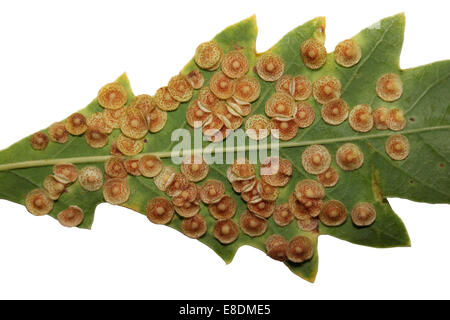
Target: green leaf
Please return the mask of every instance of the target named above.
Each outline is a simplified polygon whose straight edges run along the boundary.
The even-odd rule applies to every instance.
[[[325,200],[335,199],[343,202],[349,213],[357,202],[373,202],[377,211],[377,219],[370,227],[357,228],[349,218],[342,226],[328,227],[320,223],[319,232],[302,232],[294,221],[283,228],[274,223],[273,218],[268,218],[268,230],[261,236],[252,238],[240,232],[238,239],[229,245],[223,245],[213,237],[212,230],[215,220],[209,213],[207,206],[202,204],[200,213],[207,221],[208,231],[199,240],[210,247],[229,264],[240,246],[249,245],[264,251],[267,238],[274,234],[282,234],[287,240],[297,235],[305,235],[313,240],[316,249],[312,259],[302,263],[285,262],[291,271],[309,281],[314,281],[318,266],[317,242],[319,235],[330,235],[357,244],[381,248],[411,245],[405,226],[393,211],[386,198],[397,197],[431,203],[450,203],[450,174],[449,170],[450,144],[448,139],[450,131],[450,60],[406,70],[399,69],[399,58],[403,40],[404,16],[398,15],[384,19],[362,31],[353,38],[361,47],[362,57],[358,64],[347,69],[335,63],[334,53],[330,53],[324,66],[317,70],[308,69],[301,60],[299,49],[301,42],[311,38],[325,42],[325,18],[316,18],[290,32],[268,51],[282,57],[285,62],[285,74],[307,76],[312,82],[325,75],[333,75],[342,82],[342,97],[351,107],[364,103],[371,105],[373,109],[380,106],[397,107],[405,111],[407,122],[406,128],[400,132],[408,138],[410,145],[410,155],[403,161],[394,161],[385,153],[385,141],[393,132],[373,129],[367,133],[356,133],[347,121],[337,126],[330,126],[321,119],[319,104],[311,97],[307,100],[315,109],[316,119],[310,127],[299,130],[296,137],[287,142],[280,142],[279,151],[280,157],[290,160],[293,165],[293,174],[287,186],[280,188],[277,204],[286,203],[297,182],[303,179],[317,179],[304,170],[301,163],[301,155],[307,146],[314,144],[324,145],[334,156],[339,146],[347,142],[357,143],[364,155],[364,164],[359,170],[343,171],[331,161],[339,173],[339,184],[326,190]],[[65,144],[51,142],[44,151],[36,151],[30,148],[30,136],[0,152],[0,197],[24,205],[26,195],[30,190],[42,187],[42,182],[51,172],[52,164],[72,162],[80,169],[90,163],[104,171],[103,162],[109,158],[111,144],[121,131],[117,129],[110,134],[108,146],[98,149],[89,148],[83,136],[71,136]],[[213,39],[226,53],[237,47],[243,48],[251,66],[248,74],[260,80],[261,95],[252,105],[251,114],[264,114],[264,106],[275,91],[274,83],[261,80],[253,68],[259,56],[255,49],[257,30],[255,16],[227,28]],[[170,154],[177,141],[171,141],[172,132],[180,127],[192,130],[185,121],[185,113],[189,102],[185,102],[176,110],[168,114],[169,120],[161,132],[147,134],[143,153],[161,156],[165,166],[179,167],[170,160]],[[90,228],[93,222],[95,207],[104,201],[102,191],[87,192],[77,183],[72,183],[55,203],[50,215],[54,217],[70,205],[76,205],[83,209],[85,217],[79,228]],[[131,190],[130,198],[123,206],[145,214],[147,202],[157,196],[168,197],[154,185],[153,179],[128,175],[127,180]],[[403,94],[399,100],[391,103],[380,100],[375,91],[376,80],[385,73],[398,73],[403,83]],[[226,177],[228,164],[212,164],[207,178],[224,181],[227,193],[237,201],[237,213],[233,219],[238,224],[240,214],[248,208],[238,193],[234,192]],[[86,116],[103,110],[95,98],[81,113]],[[128,104],[134,96],[125,74],[118,79],[128,91]],[[192,59],[180,72],[185,75],[198,67]],[[180,230],[181,218],[176,214],[168,226]],[[206,86],[214,72],[203,71]],[[222,150],[234,153],[238,149]],[[209,143],[203,142],[203,148],[208,147]]]

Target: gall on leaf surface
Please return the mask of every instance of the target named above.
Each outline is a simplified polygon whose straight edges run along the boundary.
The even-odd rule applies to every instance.
[[[399,62],[404,30],[404,16],[400,14],[382,20],[351,38],[361,50],[361,57],[354,65],[344,67],[336,63],[334,53],[328,53],[323,65],[316,69],[306,67],[301,56],[301,44],[310,39],[323,44],[325,40],[325,18],[316,18],[291,31],[265,53],[256,53],[256,17],[251,17],[227,28],[212,39],[217,47],[219,60],[205,69],[193,59],[180,71],[180,77],[188,76],[194,70],[202,80],[203,88],[208,87],[214,74],[221,71],[221,59],[227,54],[238,49],[248,60],[249,68],[245,76],[257,79],[260,85],[258,98],[250,102],[233,100],[233,110],[244,110],[241,130],[249,118],[258,115],[265,116],[265,104],[276,93],[276,81],[264,81],[257,72],[256,65],[261,56],[274,55],[283,61],[283,75],[295,77],[300,75],[310,80],[313,85],[319,79],[331,76],[339,80],[340,89],[336,96],[347,102],[350,112],[356,105],[369,104],[372,110],[382,107],[401,110],[407,124],[399,130],[378,130],[375,124],[368,132],[354,132],[347,119],[337,125],[331,125],[322,119],[321,110],[322,106],[312,94],[304,102],[312,107],[314,118],[307,126],[300,125],[294,138],[279,143],[279,156],[293,165],[287,184],[279,187],[273,215],[266,219],[267,227],[261,235],[252,237],[239,229],[239,221],[248,208],[240,193],[235,192],[227,177],[228,164],[211,164],[205,180],[196,183],[199,188],[208,180],[218,180],[224,183],[223,195],[232,201],[236,213],[225,224],[211,215],[206,204],[199,198],[182,201],[185,194],[183,185],[170,174],[164,182],[174,194],[170,196],[155,185],[153,174],[127,175],[121,183],[129,188],[129,197],[120,205],[145,215],[149,200],[163,198],[170,202],[174,196],[186,208],[199,206],[198,219],[189,220],[189,230],[201,230],[198,240],[207,245],[227,262],[231,262],[238,248],[244,245],[253,246],[284,262],[293,273],[309,281],[314,281],[318,268],[317,242],[320,235],[330,235],[356,244],[380,248],[411,245],[405,226],[389,205],[387,197],[397,197],[429,203],[450,203],[449,145],[450,121],[450,61],[443,61],[405,70],[400,69]],[[64,163],[74,164],[83,178],[83,168],[88,167],[91,172],[96,172],[95,188],[90,191],[82,187],[79,181],[67,184],[48,214],[55,218],[67,208],[76,207],[83,211],[83,219],[77,227],[90,228],[93,222],[96,205],[105,202],[102,190],[109,178],[105,173],[105,163],[111,156],[111,149],[116,156],[121,153],[114,146],[122,131],[115,127],[108,135],[106,145],[93,148],[87,144],[84,134],[70,135],[61,144],[49,139],[53,132],[47,128],[14,144],[0,153],[0,198],[24,205],[30,191],[43,188],[43,181],[50,175],[55,164]],[[319,221],[317,228],[301,228],[312,218],[300,213],[280,224],[279,208],[288,209],[288,197],[295,200],[294,189],[299,181],[307,179],[318,180],[316,175],[306,172],[301,163],[301,155],[310,145],[321,145],[332,155],[330,167],[335,170],[339,178],[336,184],[325,188],[324,199],[302,198],[298,209],[302,210],[311,203],[316,209],[331,200],[339,201],[345,206],[348,216],[339,226],[328,226]],[[178,141],[171,141],[171,134],[175,129],[184,128],[193,133],[193,129],[186,121],[186,111],[192,101],[199,98],[200,89],[196,84],[191,99],[187,101],[177,101],[177,107],[168,109],[155,103],[152,112],[164,115],[168,119],[159,123],[151,117],[144,117],[150,129],[137,143],[142,150],[136,155],[123,156],[124,160],[131,158],[138,159],[145,155],[157,157],[154,163],[171,169],[161,171],[181,173],[180,167],[171,161],[170,153]],[[355,144],[365,156],[359,169],[348,171],[342,170],[336,163],[336,152],[343,144]],[[376,90],[378,80],[385,74],[395,74],[401,82],[402,92],[394,101],[382,100]],[[394,134],[401,134],[409,140],[409,155],[403,160],[392,159],[386,152],[386,140]],[[376,221],[365,227],[355,226],[350,214],[357,203],[370,203],[376,211]],[[114,82],[120,85],[116,91],[125,94],[114,108],[128,107],[135,97],[125,73]],[[93,114],[106,111],[96,98],[84,109],[76,111],[87,119]],[[223,224],[233,226],[219,231],[232,232],[233,241],[217,241],[213,228]],[[187,220],[175,212],[167,225],[180,231],[187,228]],[[275,255],[271,244],[267,250],[267,239],[280,239],[282,239]],[[259,180],[261,158],[256,165],[256,173],[250,182]],[[299,239],[308,244],[308,251],[302,253],[303,247],[295,244]],[[252,189],[254,185],[241,180],[234,182]],[[203,141],[203,148],[207,149],[212,142]],[[44,138],[36,149],[38,135]],[[154,96],[158,88],[146,93]],[[203,235],[203,221],[206,221],[206,231]],[[169,84],[161,82],[161,89]],[[159,130],[151,130],[156,124]]]

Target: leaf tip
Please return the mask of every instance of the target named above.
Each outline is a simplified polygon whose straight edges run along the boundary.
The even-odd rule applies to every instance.
[[[310,282],[308,283],[313,283],[315,282],[318,271],[317,265],[315,268],[314,268],[309,272],[305,272],[304,270],[295,268],[290,262],[285,262],[285,265],[297,276],[304,280]]]
[[[317,36],[323,39],[325,39],[325,29],[327,25],[327,23],[325,17],[318,17],[315,19],[317,28],[316,33]]]
[[[397,20],[397,22],[402,30],[402,32],[404,32],[406,17],[404,12],[399,12],[401,13],[396,14],[390,18]]]
[[[227,265],[231,264],[234,259],[235,256],[237,252],[237,250],[234,250],[233,252],[227,255],[220,254],[218,255],[222,258],[226,265]]]
[[[126,72],[123,72],[116,80],[116,82],[120,82],[125,88],[128,91],[129,95],[133,96],[134,95],[132,91],[129,79]]]
[[[326,17],[324,16],[318,16],[320,17],[316,17],[315,19],[318,26],[323,26],[324,29],[326,25]]]
[[[313,20],[315,22],[316,28],[316,29],[314,33],[314,37],[320,41],[323,42],[325,41],[326,33],[325,35],[326,23],[326,18],[323,16],[319,17],[318,17]]]
[[[256,41],[257,33],[258,29],[257,26],[257,22],[256,15],[254,14],[240,22],[239,24],[243,23],[248,24],[248,29],[252,32],[250,32],[254,40]]]
[[[317,270],[314,270],[311,274],[307,276],[298,274],[302,279],[308,281],[310,283],[315,283],[316,278],[317,274]]]
[[[401,12],[396,15],[396,16],[400,18],[401,20],[405,21],[405,13],[403,12]]]
[[[116,81],[124,81],[129,82],[129,79],[126,72],[123,72],[117,79]]]
[[[401,247],[410,248],[412,246],[411,241],[411,240],[408,233],[406,232],[405,238],[404,242],[400,245],[398,246]]]

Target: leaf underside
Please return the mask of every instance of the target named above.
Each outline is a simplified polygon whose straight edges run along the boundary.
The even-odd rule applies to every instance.
[[[320,235],[329,235],[357,244],[381,248],[411,245],[404,225],[389,205],[386,197],[398,197],[427,203],[450,203],[450,173],[448,168],[450,156],[449,134],[450,130],[450,61],[443,61],[403,71],[399,66],[399,57],[403,40],[404,16],[400,14],[383,20],[352,37],[362,48],[362,61],[350,68],[343,68],[335,63],[333,53],[328,54],[327,63],[318,70],[310,70],[304,66],[300,57],[299,46],[305,39],[314,38],[324,42],[325,21],[322,17],[314,19],[288,33],[269,51],[282,57],[286,64],[284,74],[307,76],[312,82],[324,75],[334,75],[342,82],[342,98],[351,106],[364,103],[369,104],[374,109],[379,106],[397,107],[404,110],[408,121],[402,133],[408,137],[411,151],[404,161],[393,161],[385,152],[386,135],[374,128],[369,133],[355,133],[346,121],[338,126],[327,125],[320,117],[320,105],[311,97],[307,100],[315,109],[316,119],[310,127],[300,130],[295,138],[289,142],[299,142],[298,147],[280,148],[280,157],[290,160],[294,168],[289,184],[281,189],[276,203],[286,203],[297,182],[305,178],[316,179],[303,169],[300,158],[303,151],[309,144],[323,144],[334,155],[338,147],[348,141],[357,144],[364,153],[364,165],[356,171],[343,171],[333,165],[339,172],[339,182],[335,187],[327,188],[325,200],[336,199],[342,201],[349,211],[357,202],[371,202],[376,206],[377,218],[373,225],[363,228],[355,227],[350,218],[340,227],[329,227],[319,224],[319,232],[302,232],[294,221],[284,228],[276,225],[272,218],[268,219],[269,226],[264,235],[253,238],[241,233],[236,241],[228,245],[223,245],[212,236],[212,228],[215,220],[202,203],[200,212],[207,220],[208,232],[198,240],[211,248],[228,263],[232,260],[238,248],[243,245],[249,245],[265,251],[265,240],[272,234],[282,234],[287,240],[297,235],[306,234],[315,239]],[[31,150],[29,136],[0,153],[0,165],[32,160],[78,158],[109,155],[112,141],[121,133],[117,128],[110,134],[108,146],[98,149],[90,148],[82,136],[71,136],[65,144],[51,142],[45,151]],[[42,187],[42,180],[51,173],[51,165],[45,166],[11,169],[0,171],[0,197],[24,205],[26,195],[30,190]],[[255,53],[257,30],[255,17],[251,17],[227,28],[214,38],[225,53],[238,46],[242,47],[252,67],[261,54]],[[93,222],[95,207],[104,201],[102,191],[87,192],[77,183],[73,183],[55,203],[50,215],[54,217],[70,205],[76,205],[83,209],[85,216],[80,228],[90,228]],[[143,153],[170,152],[176,142],[171,142],[171,132],[179,127],[192,130],[185,121],[187,102],[181,104],[177,110],[169,113],[169,120],[161,132],[147,134]],[[148,200],[157,196],[168,197],[157,188],[151,178],[127,176],[131,191],[130,198],[123,206],[144,214]],[[398,74],[403,82],[403,94],[399,100],[389,103],[381,100],[374,91],[377,78],[389,72]],[[227,164],[213,164],[207,178],[224,181],[227,193],[237,201],[237,213],[233,219],[238,224],[239,213],[246,211],[246,204],[226,180]],[[309,281],[314,281],[318,267],[318,254],[316,249],[313,259],[299,264],[287,262],[287,266],[297,275]],[[261,95],[252,105],[252,114],[263,114],[266,101],[275,92],[274,83],[261,81]],[[80,111],[84,116],[104,110],[95,100]],[[129,95],[128,104],[134,96],[125,74],[117,80],[127,89]],[[180,72],[185,75],[197,67],[192,59]],[[180,230],[181,219],[176,215],[168,226]],[[103,162],[76,163],[79,169],[88,164],[96,166],[104,171]],[[206,85],[214,72],[203,71]],[[176,167],[169,159],[163,159],[164,165]],[[249,74],[259,78],[251,67]]]

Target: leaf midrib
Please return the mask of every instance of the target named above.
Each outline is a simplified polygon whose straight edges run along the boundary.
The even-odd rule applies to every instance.
[[[284,148],[299,147],[317,144],[323,145],[341,142],[350,142],[371,139],[375,139],[387,137],[399,133],[406,135],[432,131],[445,130],[450,130],[450,125],[445,125],[443,126],[438,126],[426,127],[417,129],[405,130],[401,132],[390,132],[375,134],[352,136],[347,136],[336,138],[300,141],[282,142],[279,143],[279,148],[282,149]],[[72,163],[76,164],[83,163],[90,163],[103,162],[111,157],[111,155],[106,155],[102,156],[91,156],[64,158],[54,158],[38,160],[14,162],[0,165],[0,171],[9,171],[9,170],[26,168],[47,166],[62,163]],[[219,147],[214,149],[214,153],[221,153],[258,150],[263,148],[272,149],[272,144],[258,144],[256,145],[247,145],[235,147]],[[164,151],[162,152],[153,152],[140,154],[138,157],[145,155],[152,155],[157,156],[160,158],[168,158],[172,156],[172,151]],[[191,153],[196,154],[204,154],[204,148],[197,149],[190,149]],[[187,150],[182,150],[178,155],[181,155],[182,151],[186,152]]]

